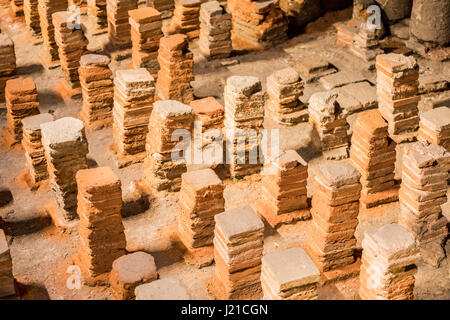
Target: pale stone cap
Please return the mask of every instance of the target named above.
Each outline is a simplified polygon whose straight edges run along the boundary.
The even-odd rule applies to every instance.
[[[238,238],[249,233],[254,232],[262,231],[264,228],[264,224],[255,212],[251,207],[247,205],[231,209],[219,214],[215,215],[215,221],[217,225],[220,229],[224,237],[230,242],[233,238]]]
[[[157,280],[150,283],[145,284],[138,286],[135,290],[136,300],[189,300],[191,299],[185,287],[181,283],[178,279],[172,278],[164,278],[166,279]]]

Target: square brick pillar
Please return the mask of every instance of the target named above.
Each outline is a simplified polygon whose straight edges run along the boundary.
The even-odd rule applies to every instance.
[[[384,119],[388,121],[388,131],[392,139],[397,143],[412,141],[416,139],[419,122],[419,118],[418,103],[420,99],[418,95],[419,77],[419,67],[414,57],[410,56],[408,57],[400,54],[390,53],[391,54],[378,55],[376,59],[377,79],[377,94],[379,106],[379,110]]]
[[[369,208],[388,203],[393,202],[398,200],[398,190],[399,184],[394,180],[396,156],[396,143],[389,138],[388,131],[388,125],[378,110],[371,110],[359,114],[354,125],[353,133],[351,141],[350,158],[352,164],[357,168],[361,175],[362,192],[360,201],[363,207]]]
[[[98,129],[111,126],[113,121],[112,112],[114,101],[114,90],[112,73],[109,67],[110,60],[107,56],[94,54],[82,55],[80,62],[80,66],[78,70],[82,92],[83,101],[81,110],[79,117],[84,123],[87,128]]]
[[[2,62],[0,69],[0,102],[5,101],[5,89],[6,83],[16,72],[16,59],[14,45],[13,41],[11,40],[9,36],[3,33],[0,33],[0,58]]]
[[[360,280],[359,298],[363,300],[413,300],[414,296],[415,275],[417,272],[417,264],[420,260],[420,256],[414,235],[398,224],[388,224],[374,230],[365,232],[362,242],[362,260]]]
[[[415,236],[421,250],[421,255],[425,262],[434,266],[438,266],[445,256],[442,246],[444,239],[448,236],[447,219],[442,213],[442,205],[447,202],[447,186],[448,170],[450,163],[450,153],[441,146],[424,142],[416,142],[405,147],[402,162],[402,181],[399,194],[400,206],[399,224],[403,226]]]
[[[250,206],[244,206],[228,210],[215,216],[214,257],[215,264],[214,275],[212,281],[209,285],[209,289],[217,299],[224,300],[244,300],[259,299],[262,294],[261,283],[260,279],[261,275],[261,262],[263,251],[264,229],[264,224]]]
[[[107,167],[96,168],[77,171],[76,180],[78,188],[78,214],[80,218],[78,225],[78,230],[81,239],[78,251],[73,258],[76,265],[81,269],[83,277],[83,281],[88,284],[94,284],[97,282],[107,281],[114,261],[125,254],[126,240],[121,215],[122,197],[121,182],[111,168]]]

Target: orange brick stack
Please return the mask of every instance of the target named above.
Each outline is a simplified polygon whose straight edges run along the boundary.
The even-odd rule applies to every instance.
[[[38,0],[24,0],[24,11],[25,21],[27,29],[27,31],[32,38],[39,39],[42,37],[41,34],[40,20],[38,8]]]
[[[67,0],[38,0],[38,10],[40,19],[40,23],[41,31],[43,39],[43,50],[41,56],[44,67],[50,67],[54,66],[58,63],[59,59],[58,50],[58,45],[56,44],[55,37],[54,26],[52,20],[52,14],[58,12],[67,10],[68,5]]]
[[[175,0],[175,7],[171,23],[167,29],[169,34],[176,34],[178,33],[185,34],[191,39],[199,37],[200,27],[200,22],[199,18],[200,12],[201,0]]]
[[[78,70],[82,91],[83,103],[79,118],[85,123],[86,127],[90,127],[96,129],[112,125],[112,111],[114,100],[113,98],[114,92],[112,77],[112,73],[109,67],[110,60],[107,56],[92,54],[88,54],[81,57],[80,66]]]
[[[256,211],[265,218],[272,227],[276,227],[283,223],[309,218],[310,216],[307,193],[308,163],[302,158],[301,158],[295,150],[289,150],[273,158],[265,164],[262,179],[262,199],[256,205]]]
[[[95,27],[99,30],[103,30],[107,28],[108,27],[107,10],[107,0],[87,0],[87,12],[88,16],[94,23]]]
[[[403,226],[415,236],[418,241],[421,251],[422,256],[426,262],[437,266],[444,257],[442,246],[444,240],[448,234],[447,225],[448,221],[442,213],[442,205],[447,202],[447,185],[448,171],[450,164],[450,153],[445,150],[442,146],[425,142],[417,142],[407,146],[404,151],[402,166],[402,181],[399,195],[400,205],[400,209],[399,224]],[[428,259],[430,254],[432,260]]]
[[[22,120],[30,116],[39,114],[39,100],[35,82],[30,78],[19,78],[6,81],[5,96],[7,113],[6,118],[6,141],[11,145],[21,142],[23,134],[22,133]]]
[[[120,164],[122,161],[125,166],[128,158],[130,163],[143,161],[145,154],[146,137],[148,130],[149,117],[152,112],[155,92],[154,79],[146,69],[121,70],[117,70],[114,85],[113,132],[114,141],[113,148]]]
[[[211,169],[204,169],[183,173],[179,200],[178,205],[178,233],[184,245],[190,250],[213,245],[214,229],[214,216],[225,211],[225,200],[223,196],[224,185],[215,172]]]
[[[418,95],[419,77],[419,67],[414,57],[408,57],[400,54],[390,53],[391,54],[378,55],[376,59],[377,77],[377,92],[379,109],[384,119],[388,120],[388,130],[391,137],[397,143],[414,140],[417,134],[417,130],[419,126],[418,105],[420,98]]]
[[[200,14],[200,33],[199,46],[203,55],[209,59],[216,59],[229,57],[232,51],[231,32],[231,14],[227,13],[225,8],[216,1],[202,3]]]
[[[159,51],[158,52],[158,61],[160,65],[156,87],[157,93],[159,100],[176,100],[188,104],[194,99],[193,94],[193,89],[189,83],[194,80],[193,66],[194,67],[193,53],[189,50],[187,36],[180,34],[176,34],[171,36],[161,38]]]
[[[443,146],[446,150],[450,152],[450,107],[444,107],[446,106],[437,108],[424,112],[420,115],[420,119],[418,135],[419,140],[423,140]]]
[[[0,298],[11,296],[16,293],[15,288],[15,283],[13,273],[13,265],[9,246],[8,241],[3,230],[0,228]]]
[[[417,264],[420,260],[419,251],[413,234],[409,232],[399,225],[395,224],[387,224],[375,230],[365,232],[362,242],[362,261],[360,279],[359,297],[363,300],[413,300],[414,296],[415,275],[417,272]]]
[[[108,31],[108,36],[111,43],[115,48],[120,49],[127,48],[131,46],[130,29],[129,18],[128,11],[133,10],[137,8],[137,0],[107,0],[107,9]]]
[[[308,122],[308,111],[305,104],[298,99],[303,95],[303,83],[299,74],[292,68],[286,68],[275,72],[267,78],[267,91],[269,99],[268,100],[265,113],[266,117],[273,120],[278,124],[282,125],[291,126],[295,125],[301,122]]]
[[[4,98],[6,82],[15,74],[16,70],[16,59],[13,41],[4,33],[0,33],[0,57],[1,61],[0,68],[0,101],[4,101]]]
[[[80,65],[81,56],[87,53],[87,46],[88,42],[84,35],[83,31],[80,29],[72,29],[69,24],[72,13],[65,11],[57,12],[52,15],[52,19],[55,29],[55,40],[58,46],[59,56],[64,79],[61,83],[64,97],[66,91],[70,97],[81,93],[81,87],[79,79],[78,69]]]
[[[144,7],[138,9],[129,11],[129,21],[131,28],[132,54],[132,61],[134,68],[146,68],[155,79],[160,68],[158,60],[158,52],[160,40],[163,36],[161,29],[162,27],[161,13],[153,8]]]
[[[388,126],[378,110],[371,110],[359,114],[354,125],[353,133],[351,142],[350,157],[352,164],[358,169],[361,174],[362,193],[360,202],[366,208],[373,207],[398,200],[398,186],[394,180],[396,156],[396,143],[391,140],[388,135]]]
[[[227,4],[231,5],[232,21],[233,26],[232,33],[233,43],[235,43],[240,47],[241,45],[250,49],[264,49],[281,43],[287,40],[288,21],[282,10],[280,9],[278,0],[267,0],[263,1],[255,0],[229,0]]]
[[[24,2],[23,0],[11,0],[10,5],[12,12],[15,17],[23,16],[24,14],[23,6]]]
[[[223,125],[224,117],[224,107],[213,97],[208,97],[206,98],[200,99],[192,101],[190,104],[195,113],[195,120],[202,128],[202,143],[200,147],[203,149],[208,147],[216,138],[220,140],[222,139],[221,137]]]
[[[88,167],[87,155],[88,151],[88,145],[82,121],[74,118],[66,117],[54,121],[41,124],[42,143],[44,147],[51,187],[55,195],[57,203],[59,209],[52,218],[55,219],[64,219],[67,222],[77,218],[77,185],[75,177],[78,170],[87,169]],[[58,224],[58,220],[54,221]]]
[[[181,186],[181,175],[187,171],[185,156],[189,156],[184,153],[178,140],[174,141],[172,136],[176,130],[182,135],[188,132],[192,134],[194,118],[195,116],[192,108],[177,101],[171,100],[155,101],[148,125],[148,133],[146,141],[146,157],[144,163],[144,172],[142,180],[144,187],[160,191],[160,190],[179,191]],[[180,136],[177,138],[186,142],[187,137]],[[178,137],[176,132],[174,138]]]
[[[41,181],[48,179],[47,162],[45,156],[45,151],[41,139],[41,131],[40,124],[53,121],[53,116],[48,113],[43,113],[23,119],[22,121],[23,127],[23,134],[22,145],[25,151],[26,166],[31,179],[31,182],[35,184]]]
[[[111,168],[107,167],[100,167],[96,168],[77,171],[76,180],[78,187],[78,214],[80,218],[78,225],[78,229],[81,239],[78,251],[74,258],[77,264],[80,268],[85,279],[88,283],[95,278],[103,274],[111,271],[114,260],[124,255],[125,253],[126,242],[121,214],[122,199],[121,182]]]
[[[213,279],[210,285],[210,290],[217,299],[226,300],[233,300],[256,299],[261,297],[262,293],[260,278],[261,276],[261,262],[263,251],[264,229],[264,224],[250,206],[245,206],[228,210],[215,216],[214,255],[215,267]]]
[[[314,181],[314,188],[311,213],[313,218],[312,222],[307,231],[308,247],[311,257],[315,262],[321,272],[325,272],[346,266],[352,264],[355,260],[354,253],[356,246],[355,230],[358,224],[359,202],[361,188],[359,172],[351,165],[347,162],[329,162],[320,165],[315,174]]]

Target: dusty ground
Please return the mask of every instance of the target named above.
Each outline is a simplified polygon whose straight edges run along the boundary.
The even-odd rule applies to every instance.
[[[199,55],[195,41],[191,45],[196,61],[196,79],[193,85],[197,97],[215,96],[222,102],[225,79],[231,75],[254,75],[260,77],[265,85],[265,79],[270,73],[294,63],[304,54],[316,54],[326,59],[338,69],[359,72],[374,85],[376,73],[368,71],[366,64],[356,59],[346,51],[333,46],[336,36],[332,23],[349,19],[351,9],[328,14],[309,26],[305,34],[291,39],[280,47],[263,52],[237,55],[227,60],[226,67],[221,61],[207,62]],[[23,299],[39,298],[62,299],[110,299],[107,287],[92,288],[84,286],[79,290],[68,290],[65,284],[69,276],[66,271],[77,248],[78,236],[77,231],[62,233],[54,227],[50,226],[36,232],[11,237],[11,250],[14,266],[14,275],[20,286]],[[171,242],[177,214],[176,206],[177,194],[169,193],[152,194],[152,207],[144,213],[124,219],[128,251],[142,250],[154,255],[160,277],[172,276],[181,280],[187,288],[193,299],[211,299],[204,282],[212,276],[214,266],[199,269],[183,263],[182,250]],[[61,75],[60,69],[46,70],[42,67],[38,56],[41,46],[32,44],[26,40],[23,22],[11,21],[3,10],[0,14],[2,32],[8,33],[15,42],[19,76],[33,78],[38,86],[41,112],[51,112],[58,118],[65,116],[77,116],[81,106],[81,100],[64,101],[52,91]],[[0,184],[11,189],[14,197],[14,202],[0,210],[0,217],[18,226],[19,231],[25,229],[31,216],[36,217],[42,206],[53,198],[47,184],[34,193],[25,187],[18,177],[25,167],[23,151],[17,148],[10,150],[3,148],[0,154]],[[138,164],[119,170],[109,149],[112,139],[111,128],[88,133],[90,166],[111,166],[121,179],[125,189],[142,174],[142,165]],[[416,282],[416,299],[450,299],[449,261],[446,257],[439,270],[420,264]],[[309,124],[303,124],[281,131],[282,149],[292,148],[298,150],[301,155],[310,162],[310,171],[322,160],[315,140],[311,138],[311,128]],[[305,229],[309,221],[292,226],[285,226],[276,231],[268,228],[265,243],[265,253],[305,244],[306,238]],[[238,182],[226,181],[225,197],[227,208],[250,203],[259,197],[259,176],[254,176]],[[398,202],[371,210],[361,212],[356,236],[360,245],[365,230],[388,223],[396,222],[399,211]],[[358,278],[321,288],[320,299],[354,299],[358,289]],[[450,63],[437,63],[421,59],[420,64],[423,70],[448,79],[450,72]],[[324,90],[319,84],[313,83],[305,87],[305,102],[313,92]],[[0,106],[0,128],[5,127],[5,111],[4,104]],[[112,63],[113,70],[125,68],[129,60]],[[431,95],[422,99],[421,110],[431,108],[427,102],[435,97]],[[444,207],[445,215],[450,216],[450,203]],[[402,146],[398,146],[398,158],[401,154]],[[351,123],[355,116],[350,116]]]

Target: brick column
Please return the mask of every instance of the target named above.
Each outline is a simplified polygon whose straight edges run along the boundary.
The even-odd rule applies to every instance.
[[[413,300],[414,294],[415,275],[417,272],[417,264],[420,259],[419,251],[416,245],[414,235],[399,225],[395,224],[388,224],[371,231],[366,231],[362,243],[362,261],[360,279],[359,297],[364,300]]]
[[[38,0],[24,0],[24,13],[27,30],[32,39],[40,39],[42,38],[41,31],[40,20],[38,8]]]
[[[6,81],[5,96],[7,113],[6,116],[6,122],[5,139],[10,146],[21,142],[23,134],[22,129],[22,120],[30,116],[36,115],[40,113],[39,108],[39,98],[35,83],[31,78],[17,78]]]
[[[158,61],[160,65],[156,87],[159,100],[176,100],[188,104],[194,99],[193,94],[193,89],[189,83],[194,80],[194,75],[193,70],[194,66],[193,53],[189,50],[187,38],[185,35],[177,34],[170,36],[161,38],[159,51],[158,52]]]
[[[44,123],[53,121],[53,116],[48,113],[43,113],[23,119],[22,121],[23,127],[23,134],[22,145],[25,151],[26,166],[30,179],[31,185],[37,184],[41,181],[48,179],[47,162],[45,158],[45,151],[41,139],[41,130],[40,125]]]
[[[261,200],[257,201],[255,205],[255,209],[274,229],[283,224],[293,223],[299,220],[304,220],[310,218],[310,214],[307,193],[308,163],[302,158],[301,158],[295,150],[289,150],[271,159],[265,164],[262,179],[262,195]]]
[[[184,143],[177,140],[172,142],[172,136],[176,130],[174,138],[184,141],[190,141],[193,127],[194,115],[192,108],[177,101],[170,100],[164,101],[156,101],[148,125],[149,130],[146,141],[146,157],[144,163],[144,171],[142,179],[142,185],[147,189],[176,191],[180,190],[181,184],[181,175],[187,171],[186,162],[186,157],[191,156],[183,150]],[[185,134],[189,134],[189,137],[184,137]]]
[[[77,184],[75,178],[77,171],[88,168],[87,158],[88,146],[82,121],[74,118],[66,117],[54,121],[41,124],[42,143],[44,147],[50,181],[52,190],[54,191],[59,211],[51,217],[57,225],[60,221],[71,221],[78,217],[76,210],[77,206]]]
[[[389,138],[388,131],[388,125],[382,117],[378,110],[371,110],[359,114],[354,125],[351,143],[350,155],[351,163],[357,168],[361,175],[362,192],[360,201],[364,208],[369,208],[388,203],[393,202],[398,200],[398,185],[394,179],[395,172],[396,152],[396,143]]]
[[[320,92],[312,95],[309,101],[308,112],[309,110],[309,120],[310,122],[318,133],[321,142],[323,155],[328,160],[338,160],[348,158],[349,142],[347,131],[349,127],[346,114],[339,104],[337,99],[338,97],[337,93],[329,92]]]
[[[157,10],[161,13],[163,19],[166,19],[172,17],[174,8],[174,0],[147,0],[147,7],[151,7],[156,9]]]
[[[132,54],[132,61],[134,68],[146,68],[155,79],[160,68],[157,58],[160,40],[163,36],[161,29],[162,27],[161,13],[153,8],[144,7],[138,9],[129,11],[129,21],[131,28]]]
[[[414,235],[418,241],[421,251],[421,255],[424,260],[431,265],[438,266],[444,257],[444,253],[442,247],[443,242],[448,233],[447,226],[448,220],[443,216],[441,206],[447,202],[447,184],[448,170],[450,163],[450,153],[446,151],[443,147],[425,142],[418,142],[406,146],[404,152],[402,162],[402,181],[399,195],[400,207],[399,223]]]
[[[15,74],[16,70],[16,59],[14,45],[13,41],[4,33],[0,33],[0,58],[2,62],[0,66],[0,102],[3,102],[5,98],[5,90],[6,82]]]
[[[262,259],[261,284],[264,295],[264,299],[271,300],[317,300],[318,296],[317,290],[319,285],[320,275],[319,271],[311,259],[303,249],[299,248],[292,248],[280,252],[276,252],[265,255]]]
[[[397,143],[415,140],[419,124],[418,107],[418,103],[420,99],[418,95],[419,77],[419,67],[414,57],[407,57],[403,55],[391,53],[377,56],[376,60],[377,78],[377,94],[380,111],[383,117],[388,123],[388,130],[391,138]]]
[[[79,266],[82,272],[84,281],[89,284],[94,283],[98,280],[103,281],[107,281],[114,261],[125,254],[126,241],[120,212],[122,204],[122,199],[121,182],[111,168],[107,167],[99,167],[97,168],[82,170],[78,171],[76,175],[76,181],[78,188],[78,214],[80,218],[78,225],[78,230],[81,239],[78,251],[74,257],[75,264]],[[106,279],[101,278],[106,273]]]
[[[168,26],[167,30],[169,34],[175,34],[179,33],[187,35],[189,39],[199,38],[199,30],[200,22],[199,20],[201,0],[175,0],[175,7],[170,25]]]
[[[307,231],[307,238],[308,252],[321,272],[325,272],[338,269],[353,264],[355,261],[354,253],[356,246],[355,230],[358,224],[359,203],[360,193],[361,192],[360,175],[356,169],[347,162],[329,162],[320,165],[315,172],[311,214],[313,219]]]
[[[223,194],[225,186],[215,172],[211,169],[203,169],[183,173],[180,194],[178,205],[178,233],[181,240],[190,253],[184,257],[186,262],[200,266],[211,264],[213,261],[213,248],[212,248],[214,233],[214,216],[225,211],[225,201]]]
[[[264,225],[252,208],[248,206],[233,208],[215,216],[214,256],[215,266],[213,279],[209,286],[209,289],[217,299],[226,300],[238,300],[257,299],[261,297],[261,262],[263,250],[264,229]]]
[[[108,25],[107,12],[107,0],[87,0],[87,12],[88,18],[92,19],[94,25],[98,31],[107,29]]]
[[[274,120],[278,125],[292,126],[302,122],[307,122],[309,117],[308,111],[305,105],[299,99],[303,94],[303,82],[298,73],[292,68],[286,68],[275,72],[268,77],[267,78],[267,86],[268,100],[266,110],[266,118]]]
[[[217,1],[202,3],[200,13],[200,27],[199,46],[202,54],[208,59],[220,59],[229,57],[232,51],[231,32],[231,14],[227,13],[224,7],[220,5]]]
[[[43,48],[41,54],[41,59],[44,67],[48,69],[49,68],[54,68],[59,66],[58,46],[55,41],[54,26],[52,20],[52,14],[58,12],[67,10],[68,5],[67,0],[38,0],[38,9],[40,20],[40,24],[43,41]]]
[[[0,297],[6,297],[10,296],[15,295],[15,291],[14,278],[12,270],[13,266],[9,247],[4,231],[0,228]]]
[[[82,92],[83,102],[81,111],[79,117],[84,123],[86,127],[97,129],[111,126],[113,121],[112,114],[112,110],[114,102],[114,90],[112,77],[112,73],[109,67],[110,60],[107,56],[92,54],[82,55],[80,62],[80,66],[78,70]]]
[[[108,31],[108,36],[111,43],[116,49],[121,49],[130,47],[131,43],[129,18],[128,11],[132,10],[137,8],[137,0],[107,0],[107,9]]]
[[[154,79],[146,69],[123,70],[118,70],[115,77],[113,118],[113,134],[114,140],[112,149],[116,154],[119,167],[126,166],[133,163],[140,162],[145,158],[145,143],[148,130],[149,117],[152,112],[155,92]]]
[[[233,76],[227,79],[224,95],[225,105],[225,115],[224,128],[226,136],[226,144],[227,162],[232,178],[241,178],[248,175],[259,173],[261,169],[261,161],[258,152],[258,135],[262,127],[264,119],[264,114],[265,94],[262,90],[261,82],[257,77]]]
[[[70,26],[72,13],[67,11],[53,13],[52,19],[55,29],[55,40],[58,46],[59,57],[64,78],[60,82],[60,86],[58,90],[64,100],[77,95],[81,95],[81,87],[79,79],[78,69],[80,65],[81,56],[87,53],[87,46],[88,42],[81,29],[72,29]]]
[[[450,152],[450,107],[438,107],[440,108],[433,109],[429,111],[424,112],[420,115],[420,119],[418,135],[418,139],[424,141],[440,145]]]

